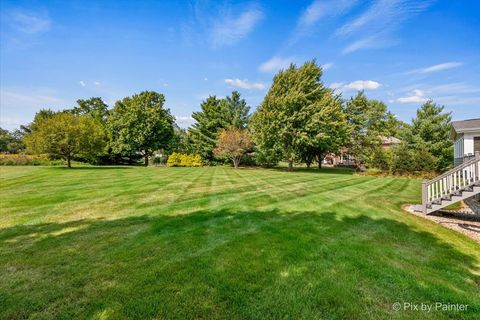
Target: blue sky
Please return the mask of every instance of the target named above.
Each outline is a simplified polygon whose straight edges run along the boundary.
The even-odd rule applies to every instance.
[[[92,1],[17,1],[1,0],[0,91],[0,118],[2,127],[12,129],[30,121],[40,108],[62,109],[74,106],[77,99],[100,96],[111,106],[118,99],[145,90],[154,90],[166,94],[166,105],[177,118],[178,123],[185,127],[192,123],[191,114],[208,95],[225,96],[235,89],[241,92],[253,109],[260,104],[276,71],[292,62],[299,63],[314,58],[324,66],[323,82],[348,98],[362,88],[369,97],[384,101],[400,119],[409,121],[423,102],[431,98],[453,112],[453,119],[480,118],[480,1],[424,0],[381,0],[359,1],[352,0],[260,1]]]

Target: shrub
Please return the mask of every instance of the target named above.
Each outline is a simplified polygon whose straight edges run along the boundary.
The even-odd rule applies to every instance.
[[[389,149],[381,148],[383,147],[379,147],[374,150],[371,159],[368,163],[369,167],[378,169],[383,170],[385,171],[390,169],[392,165],[392,153]]]
[[[0,154],[0,165],[9,166],[20,166],[24,165],[39,166],[39,165],[46,166],[64,165],[66,161],[60,160],[50,160],[48,156],[44,154],[38,155],[13,154]]]
[[[281,158],[280,152],[278,150],[272,149],[257,148],[253,155],[254,155],[255,161],[257,165],[268,168],[273,167],[277,165]]]
[[[197,154],[193,155],[191,155],[191,166],[195,167],[199,167],[203,165],[203,162],[201,156]]]
[[[385,172],[380,169],[372,168],[370,168],[366,170],[365,175],[374,176],[381,176],[385,175]],[[388,172],[387,173],[388,175]]]
[[[393,153],[391,169],[391,173],[399,174],[406,173],[414,171],[414,162],[413,164],[414,159],[412,150],[405,144],[402,144],[394,148]]]
[[[199,167],[203,165],[203,162],[201,156],[197,154],[185,154],[177,153],[173,152],[168,158],[167,162],[167,166],[172,167]]]
[[[169,167],[173,167],[180,166],[181,159],[180,158],[181,154],[175,152],[171,154],[170,155],[167,160],[167,166]]]
[[[155,165],[162,165],[166,163],[166,156],[157,154],[155,154],[152,158],[152,163]]]

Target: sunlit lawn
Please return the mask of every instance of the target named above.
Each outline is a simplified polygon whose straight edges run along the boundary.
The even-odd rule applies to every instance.
[[[478,319],[480,312],[480,246],[462,235],[426,220],[404,213],[401,204],[420,202],[420,184],[418,180],[354,176],[349,171],[327,170],[300,170],[289,174],[282,170],[214,168],[191,168],[89,167],[69,169],[53,167],[1,167],[0,172],[0,319],[62,319],[83,318],[106,319],[222,318],[227,319],[305,318],[312,319],[463,318]],[[437,302],[467,304],[467,312],[395,310],[391,307],[396,302],[433,304]]]

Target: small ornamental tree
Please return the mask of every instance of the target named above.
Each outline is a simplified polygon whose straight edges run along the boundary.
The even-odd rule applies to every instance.
[[[101,125],[96,120],[89,116],[85,115],[80,116],[69,113],[61,112],[37,122],[31,133],[25,135],[25,141],[28,151],[40,154],[45,153],[65,159],[69,168],[71,167],[71,159],[77,156],[88,158],[102,151],[105,144],[105,133]]]
[[[230,158],[233,162],[235,169],[239,166],[241,159],[248,150],[252,148],[252,141],[250,133],[245,129],[240,129],[233,127],[227,129],[223,129],[220,133],[214,153],[217,157],[226,157]]]

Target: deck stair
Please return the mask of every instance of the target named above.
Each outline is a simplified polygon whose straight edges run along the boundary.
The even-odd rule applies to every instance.
[[[476,152],[474,156],[464,162],[456,167],[431,180],[424,180],[422,183],[422,202],[421,211],[425,214],[429,214],[446,207],[457,202],[471,197],[480,194],[480,153]]]

